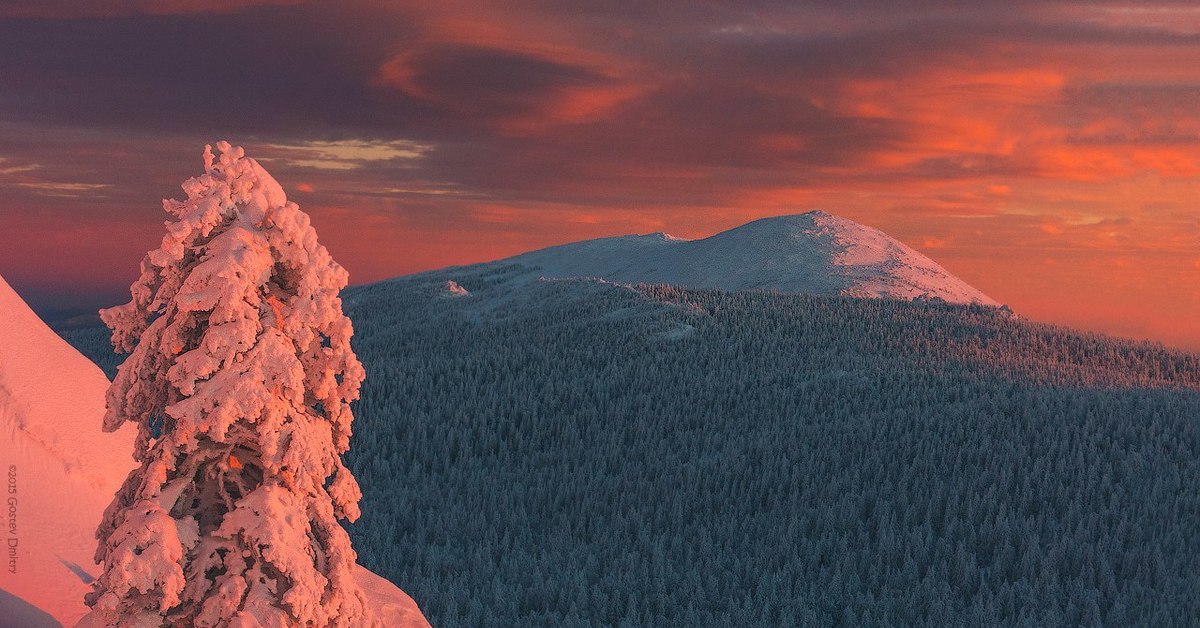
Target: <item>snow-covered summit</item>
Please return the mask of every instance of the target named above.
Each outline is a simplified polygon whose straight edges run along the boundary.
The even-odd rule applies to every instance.
[[[878,230],[822,211],[760,219],[703,239],[687,240],[660,233],[602,238],[547,248],[503,260],[533,268],[546,278],[592,277],[624,282],[664,283],[688,287],[733,290],[761,289],[792,293],[833,294],[894,299],[939,298],[948,302],[995,305],[999,303],[953,275],[931,259]]]

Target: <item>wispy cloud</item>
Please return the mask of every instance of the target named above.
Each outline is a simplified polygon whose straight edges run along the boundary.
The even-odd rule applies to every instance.
[[[114,187],[112,184],[84,183],[71,182],[26,182],[16,183],[20,186],[48,196],[71,197],[77,197]]]
[[[294,167],[324,170],[350,170],[363,167],[374,162],[399,160],[410,161],[423,158],[433,149],[433,145],[404,140],[373,141],[359,140],[343,140],[339,141],[309,141],[290,144],[265,144],[261,148],[264,160],[275,159]]]
[[[6,175],[19,174],[33,171],[38,169],[40,166],[35,163],[24,163],[17,165],[4,165],[11,160],[4,157],[0,157],[0,175]]]

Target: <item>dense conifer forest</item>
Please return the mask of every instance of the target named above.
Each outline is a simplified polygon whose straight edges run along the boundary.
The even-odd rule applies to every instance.
[[[491,264],[435,272],[349,289],[344,298],[356,328],[354,347],[368,370],[348,463],[363,486],[363,518],[350,529],[361,563],[409,591],[435,626],[555,626],[1192,625],[1200,612],[1200,359],[1198,355],[1035,324],[994,308],[747,292],[730,293],[583,281],[536,281],[524,268]],[[108,355],[99,330],[77,329],[62,333],[92,358]]]

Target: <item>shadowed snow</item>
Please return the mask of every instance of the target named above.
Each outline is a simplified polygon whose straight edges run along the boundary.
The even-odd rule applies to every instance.
[[[596,239],[558,246],[523,254],[503,261],[535,268],[546,278],[591,277],[631,283],[661,283],[693,288],[713,288],[729,290],[763,289],[787,293],[840,294],[850,296],[904,299],[939,298],[948,302],[999,305],[996,301],[949,273],[931,259],[878,230],[820,211],[761,219],[701,240],[684,240],[661,233]]]

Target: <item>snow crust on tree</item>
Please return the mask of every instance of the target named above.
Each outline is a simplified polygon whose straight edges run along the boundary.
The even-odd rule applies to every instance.
[[[163,207],[170,216],[160,247],[147,253],[127,304],[100,312],[117,350],[130,353],[108,391],[104,429],[112,432],[128,421],[138,426],[134,457],[139,462],[103,515],[95,559],[105,567],[87,601],[101,625],[289,626],[352,626],[379,625],[353,575],[356,556],[338,519],[357,520],[361,490],[340,457],[348,450],[353,416],[348,403],[357,398],[365,373],[350,346],[352,328],[338,297],[349,276],[318,242],[308,216],[287,199],[282,187],[241,148],[221,142],[204,150],[205,173],[182,184],[187,200],[164,200]]]
[[[448,280],[445,285],[446,295],[452,297],[461,297],[470,296],[471,293],[465,288],[453,280]]]

